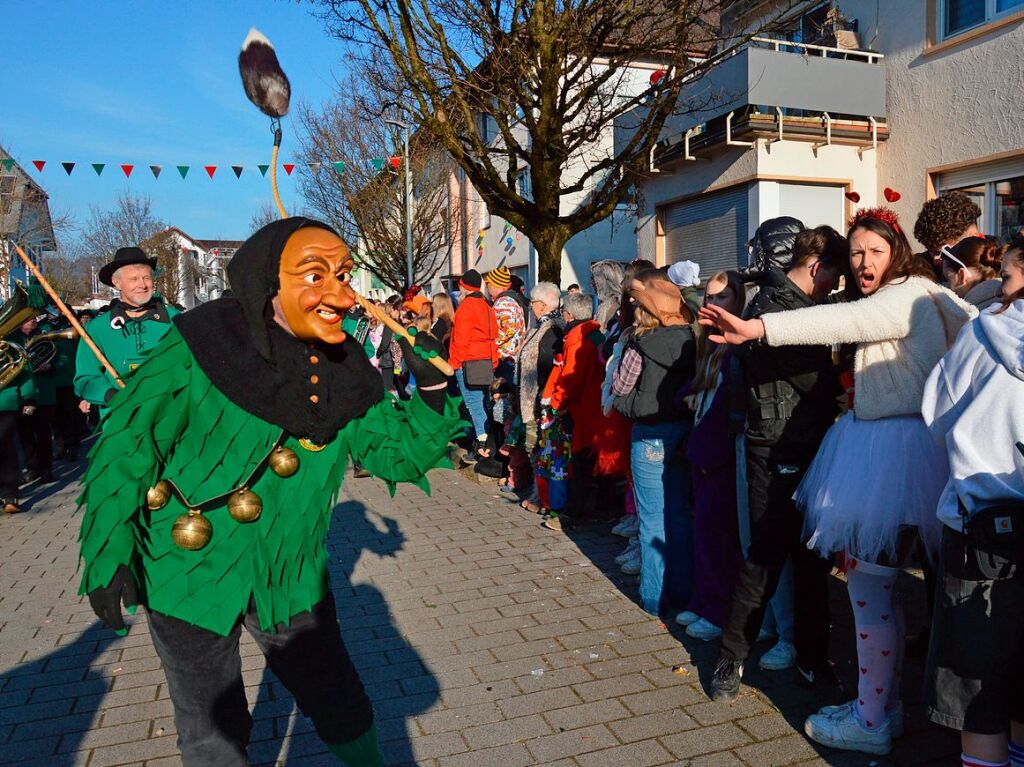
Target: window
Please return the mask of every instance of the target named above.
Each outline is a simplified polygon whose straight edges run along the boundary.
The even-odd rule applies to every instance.
[[[943,38],[955,35],[990,21],[996,20],[1001,16],[1017,10],[1024,10],[1024,0],[941,0],[940,7],[940,21]]]
[[[533,199],[532,188],[532,182],[529,169],[524,169],[517,174],[517,182],[518,192],[525,200],[532,201]]]
[[[1006,239],[1018,233],[1024,225],[1024,159],[1018,158],[993,165],[989,167],[969,168],[944,174],[938,178],[938,189],[939,193],[955,190],[963,191],[978,205],[983,213],[976,224],[983,233]]]

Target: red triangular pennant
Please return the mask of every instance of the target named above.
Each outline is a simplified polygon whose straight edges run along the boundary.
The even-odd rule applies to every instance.
[[[210,179],[214,179],[213,178],[218,166],[213,165],[206,165],[204,167]]]
[[[391,165],[394,169],[398,169],[401,163],[401,157],[389,157],[389,161]]]
[[[37,160],[33,160],[32,162],[35,167],[37,171],[42,172],[45,165],[47,161]]]
[[[130,178],[132,172],[134,168],[134,164],[121,164],[121,168],[126,178]]]
[[[296,165],[289,163],[284,163],[283,167],[286,173],[286,174],[290,176],[292,172]]]

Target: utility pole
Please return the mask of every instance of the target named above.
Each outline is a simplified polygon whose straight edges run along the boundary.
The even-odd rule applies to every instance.
[[[412,183],[409,148],[410,134],[410,124],[394,120],[385,120],[386,123],[403,129],[403,153],[405,200],[405,217],[407,261],[407,288],[413,286],[413,225],[412,218],[413,214],[412,201]]]

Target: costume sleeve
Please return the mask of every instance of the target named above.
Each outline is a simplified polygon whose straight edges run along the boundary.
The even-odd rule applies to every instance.
[[[83,491],[78,500],[84,512],[79,538],[83,570],[80,594],[107,586],[118,566],[133,564],[136,544],[134,521],[144,504],[146,492],[158,478],[171,448],[187,425],[189,395],[188,384],[193,358],[180,334],[173,328],[127,383],[127,387],[113,402],[102,431],[89,456],[89,466],[83,481]]]
[[[360,418],[347,425],[344,430],[353,460],[359,463],[372,474],[384,480],[393,495],[397,482],[412,482],[429,494],[429,485],[425,474],[434,467],[451,468],[451,462],[445,457],[449,441],[463,432],[467,424],[460,419],[457,399],[447,397],[442,413],[435,412],[417,393],[409,401],[401,402],[389,394]]]
[[[466,316],[469,309],[465,300],[457,309],[454,318],[449,347],[449,363],[452,368],[456,370],[460,369],[464,360],[467,328],[468,322]]]
[[[78,344],[75,363],[74,390],[77,396],[95,405],[104,405],[107,392],[116,385],[111,379],[99,361],[85,342]],[[103,351],[101,340],[93,333],[92,338]]]

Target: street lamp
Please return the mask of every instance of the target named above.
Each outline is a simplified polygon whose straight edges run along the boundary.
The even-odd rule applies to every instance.
[[[404,177],[405,191],[405,218],[407,261],[407,287],[411,287],[413,283],[413,244],[412,221],[412,186],[409,149],[410,127],[408,123],[395,120],[384,120],[387,124],[403,129],[404,152],[403,159],[405,173]]]

